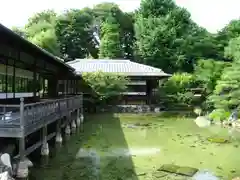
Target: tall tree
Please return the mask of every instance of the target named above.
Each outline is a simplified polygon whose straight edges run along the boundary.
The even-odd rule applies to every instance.
[[[186,9],[179,7],[171,0],[165,0],[161,1],[155,0],[142,0],[135,24],[136,44],[136,54],[139,58],[140,62],[158,67],[170,73],[177,71],[192,72],[197,58],[214,58],[219,56],[219,48],[215,44],[215,40],[212,35],[192,21],[189,13]]]
[[[47,10],[35,14],[31,17],[29,18],[28,22],[25,26],[25,30],[24,31],[25,37],[33,43],[53,54],[59,56],[60,54],[59,44],[56,36],[55,31],[56,13],[52,10]]]
[[[55,28],[56,34],[61,46],[61,53],[63,57],[67,57],[71,59],[80,58],[84,58],[90,55],[96,59],[98,51],[97,53],[96,47],[98,43],[95,38],[94,35],[92,26],[93,16],[92,18],[91,10],[86,8],[87,9],[80,10],[74,9],[66,11],[64,14],[59,17],[58,17]]]
[[[139,12],[144,18],[153,17],[165,16],[166,15],[176,7],[175,2],[174,4],[173,0],[142,0],[140,6]]]
[[[102,35],[100,46],[99,57],[102,58],[109,58],[113,59],[122,58],[123,56],[123,47],[122,47],[120,34],[119,32],[120,26],[114,18],[110,17],[102,24],[101,31],[101,37]]]
[[[106,2],[104,3],[98,4],[93,8],[94,20],[94,26],[97,34],[100,40],[102,37],[101,28],[101,24],[103,23],[110,17],[116,21],[116,22],[119,26],[120,39],[123,49],[124,53],[123,58],[128,59],[133,59],[133,55],[134,35],[134,17],[135,13],[134,12],[130,13],[126,13],[122,12],[118,5],[114,3],[110,3]]]

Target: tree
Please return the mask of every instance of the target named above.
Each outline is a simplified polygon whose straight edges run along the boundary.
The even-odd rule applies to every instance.
[[[110,101],[116,99],[121,96],[121,93],[125,91],[127,87],[128,79],[123,75],[119,75],[115,73],[106,73],[102,72],[98,71],[100,72],[88,73],[84,73],[83,76],[84,81],[89,85],[96,94],[98,99],[103,102]]]
[[[26,38],[26,35],[24,29],[17,27],[13,26],[15,27],[12,27],[12,31],[19,35],[20,36],[24,38]]]
[[[121,58],[123,57],[123,48],[120,40],[121,40],[119,31],[120,27],[120,26],[115,20],[115,19],[110,17],[102,24],[101,31],[102,37],[101,39],[99,57],[102,58],[108,58],[112,59]]]
[[[235,20],[230,21],[222,30],[218,32],[215,39],[216,39],[218,47],[222,53],[223,55],[225,51],[225,47],[227,47],[230,40],[234,38],[236,38],[240,36],[240,21],[239,19],[235,19]],[[232,60],[232,58],[228,59],[230,58],[227,56],[223,57],[224,60]]]
[[[239,40],[239,38],[237,38],[231,41],[230,41],[229,45],[226,49],[226,54],[227,54],[232,57],[234,61],[233,62],[229,67],[225,68],[221,76],[220,80],[218,80],[215,89],[213,93],[209,98],[208,100],[212,103],[214,108],[218,111],[224,112],[231,112],[233,109],[238,108],[239,110],[240,98],[240,73],[239,75],[240,67],[240,60],[239,53],[235,51],[238,50],[240,45]]]
[[[44,10],[44,11],[36,13],[28,19],[28,22],[25,26],[26,29],[40,22],[40,21],[45,22],[49,24],[53,24],[54,25],[57,15],[54,10]]]
[[[35,44],[51,53],[55,55],[59,55],[60,53],[59,48],[59,44],[57,42],[57,37],[56,37],[54,29],[49,29],[46,31],[42,31],[38,33],[34,36],[29,38],[30,41]]]
[[[94,20],[93,25],[95,28],[95,32],[99,38],[100,39],[102,39],[102,35],[101,31],[102,23],[106,22],[106,20],[110,18],[114,19],[115,23],[119,25],[118,31],[120,35],[120,38],[121,46],[123,49],[123,58],[128,59],[133,59],[133,47],[135,38],[134,35],[134,18],[135,14],[134,12],[128,13],[126,13],[122,12],[118,5],[114,3],[110,3],[106,2],[105,3],[97,4],[97,5],[93,7]]]
[[[92,11],[88,8],[84,8],[86,9],[80,10],[74,9],[66,11],[66,12],[57,18],[55,29],[56,35],[60,44],[61,53],[63,57],[67,57],[71,59],[80,58],[84,58],[90,55],[95,58],[99,57],[98,56],[98,48],[97,50],[98,43],[94,35],[94,30],[92,26],[93,17],[92,15]]]
[[[151,65],[162,69],[167,72],[173,73],[177,71],[184,72],[192,72],[197,59],[203,58],[204,59],[212,58],[223,60],[223,53],[222,48],[219,44],[215,35],[209,33],[206,29],[199,27],[196,23],[191,20],[191,15],[187,10],[176,5],[173,0],[142,0],[141,3],[140,8],[136,17],[135,26],[136,43],[135,46],[135,53],[141,63]]]
[[[232,60],[240,60],[240,36],[235,38],[234,38],[230,40],[228,45],[229,46],[225,47],[225,57]]]
[[[151,0],[149,1],[142,1],[140,9],[135,23],[136,45],[137,55],[141,58],[140,62],[160,68],[167,72],[184,71],[192,71],[193,67],[193,54],[189,51],[194,44],[196,39],[192,38],[196,35],[194,34],[199,34],[199,28],[194,24],[190,18],[190,13],[186,9],[178,7],[175,4],[172,0],[156,1],[158,0]]]
[[[191,92],[191,88],[196,88],[198,84],[195,78],[192,74],[186,73],[176,73],[165,82],[161,85],[159,86],[158,93],[159,99],[161,103],[163,103],[165,108],[175,108],[179,106],[186,107],[193,105],[194,99],[194,95],[192,91]]]
[[[216,85],[217,80],[220,78],[222,73],[225,68],[231,65],[231,64],[227,62],[219,61],[212,59],[200,59],[195,66],[195,69],[194,74],[199,82],[201,82],[201,87],[205,89],[206,94],[208,95],[212,93]]]
[[[140,6],[139,12],[144,18],[153,17],[165,16],[166,15],[176,7],[175,2],[174,4],[173,0],[160,0],[162,1],[156,0],[142,0]]]
[[[25,38],[26,38],[33,43],[53,54],[59,56],[60,54],[60,50],[58,40],[56,36],[55,31],[56,13],[52,10],[47,10],[35,14],[31,17],[29,18],[28,22],[25,26],[24,30]]]

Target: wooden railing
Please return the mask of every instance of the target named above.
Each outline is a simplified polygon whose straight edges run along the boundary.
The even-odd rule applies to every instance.
[[[60,99],[52,100],[47,100],[40,102],[29,104],[24,104],[24,100],[22,97],[20,100],[20,105],[0,105],[0,128],[9,127],[13,127],[20,128],[24,134],[28,134],[35,131],[39,128],[46,125],[51,123],[65,116],[67,116],[72,112],[78,109],[82,108],[82,100],[83,98],[81,94],[77,96]]]

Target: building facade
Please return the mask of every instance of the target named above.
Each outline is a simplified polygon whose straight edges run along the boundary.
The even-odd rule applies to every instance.
[[[165,73],[160,69],[145,65],[130,61],[131,60],[123,60],[101,59],[78,59],[66,63],[75,69],[77,75],[81,76],[83,73],[100,71],[108,73],[115,73],[126,76],[130,79],[128,86],[127,91],[122,93],[123,96],[121,101],[118,103],[121,104],[150,104],[154,103],[153,90],[158,87],[158,82],[160,79],[169,77],[170,75]]]

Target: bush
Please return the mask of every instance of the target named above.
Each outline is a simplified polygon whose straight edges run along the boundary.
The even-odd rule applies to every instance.
[[[228,112],[222,109],[217,109],[213,111],[211,111],[213,112],[209,114],[209,118],[216,121],[221,121],[221,122],[228,119],[231,114],[231,112]]]
[[[169,106],[173,105],[178,104],[192,105],[194,97],[194,93],[191,90],[191,88],[193,88],[197,86],[197,83],[194,76],[192,74],[184,73],[179,73],[175,74],[171,77],[160,87],[159,88],[158,93],[159,91],[159,99],[160,101],[164,101],[165,99],[165,105]]]
[[[86,83],[90,86],[95,93],[95,97],[103,103],[104,102],[108,101],[119,100],[119,97],[121,97],[121,93],[125,91],[127,88],[128,78],[123,75],[121,75],[114,73],[106,73],[99,71],[100,72],[85,73],[83,74],[83,78]]]
[[[225,68],[229,67],[231,64],[228,62],[219,61],[211,59],[201,59],[200,61],[199,59],[195,67],[194,74],[196,78],[203,90],[202,93],[201,104],[204,111],[208,111],[212,109],[213,109],[213,103],[207,99],[209,95],[213,93],[214,90],[218,80],[221,78],[222,72],[223,72]]]

